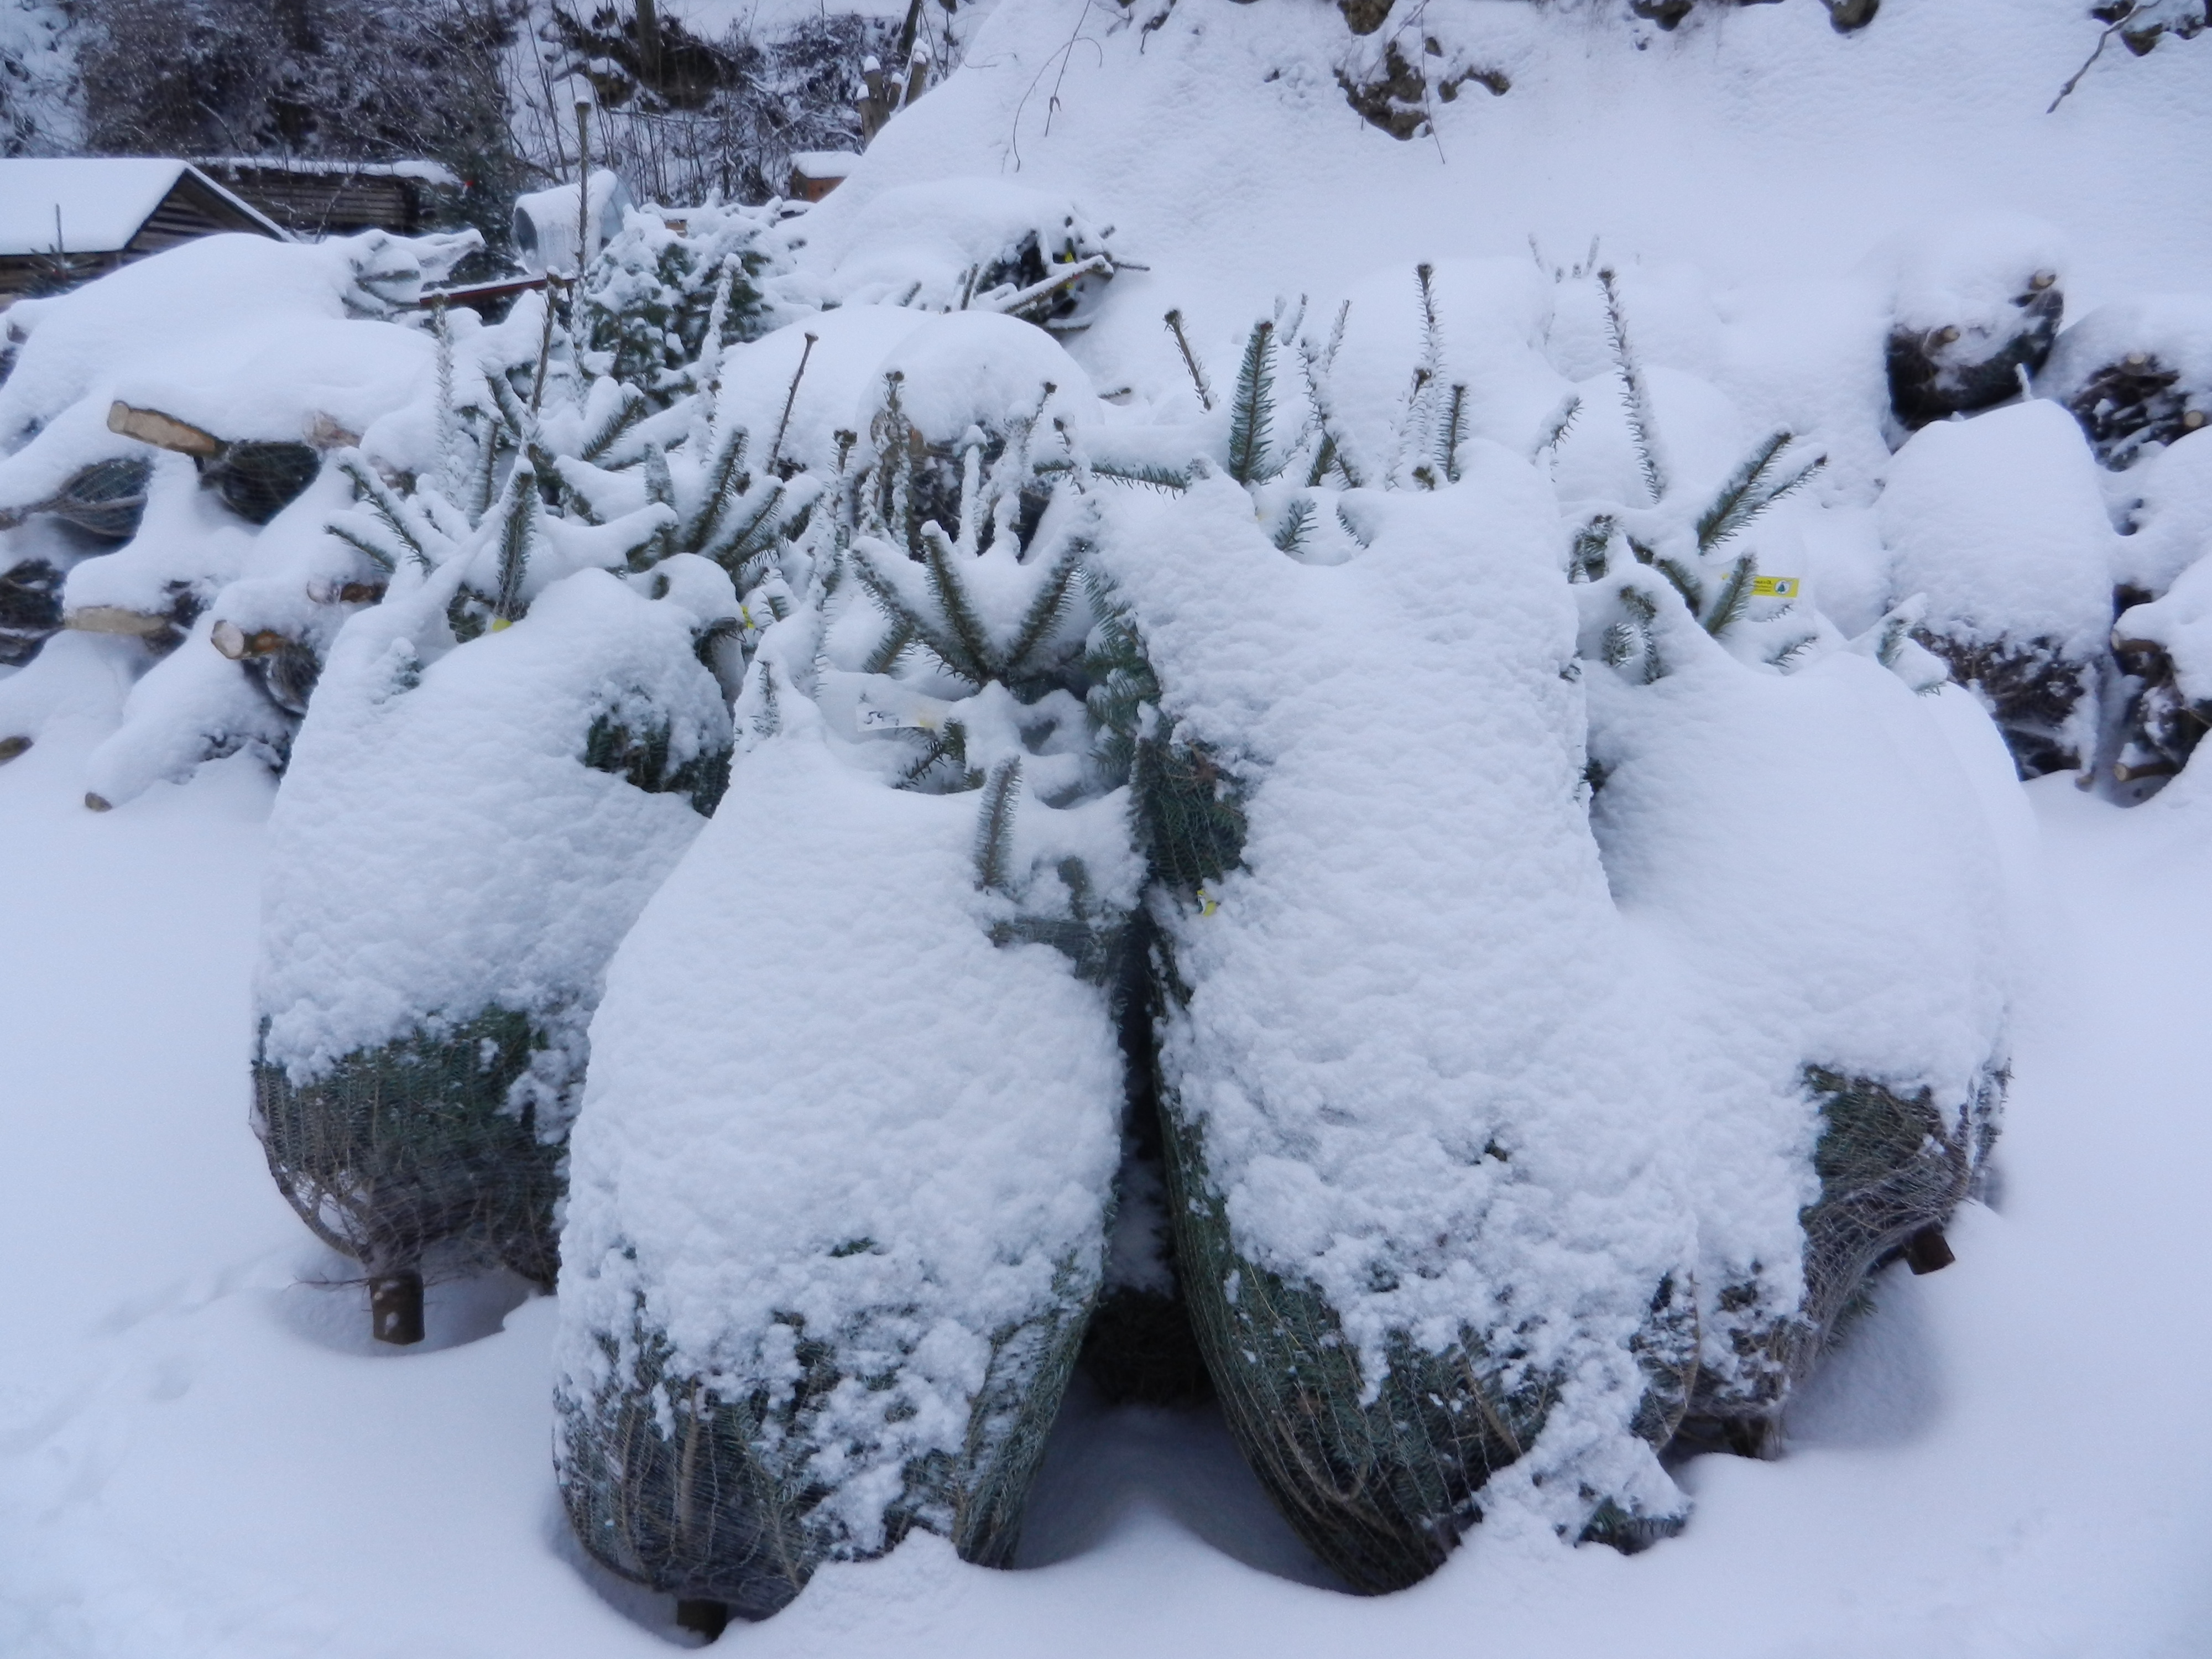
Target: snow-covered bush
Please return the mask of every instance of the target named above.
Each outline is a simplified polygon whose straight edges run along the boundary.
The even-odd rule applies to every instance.
[[[789,433],[796,454],[852,450],[842,486],[811,532],[799,604],[763,635],[738,710],[744,747],[724,806],[622,949],[598,1020],[564,1237],[558,1458],[568,1508],[587,1548],[614,1570],[684,1597],[762,1617],[790,1600],[821,1561],[878,1555],[917,1527],[947,1536],[968,1559],[1002,1563],[1101,1278],[1122,1090],[1109,993],[1117,939],[1141,872],[1079,689],[1093,531],[1063,437],[1094,402],[1080,371],[1035,329],[1000,317],[875,313],[904,337],[868,371],[845,431]],[[822,319],[822,344],[834,344],[848,387],[869,325],[860,308]],[[778,340],[738,353],[726,372],[733,394]]]

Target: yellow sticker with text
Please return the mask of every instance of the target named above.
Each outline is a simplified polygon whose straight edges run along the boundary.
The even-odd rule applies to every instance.
[[[1792,576],[1753,576],[1751,587],[1755,596],[1796,599],[1800,594],[1801,579]]]

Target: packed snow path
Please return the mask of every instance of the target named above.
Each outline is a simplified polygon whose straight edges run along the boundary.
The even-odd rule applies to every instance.
[[[1953,1230],[1959,1264],[1934,1278],[1884,1277],[1875,1311],[1797,1407],[1785,1462],[1705,1458],[1685,1472],[1698,1507],[1686,1534],[1631,1560],[1600,1548],[1520,1554],[1476,1536],[1434,1580],[1382,1601],[1340,1595],[1273,1517],[1210,1413],[1109,1413],[1078,1399],[1061,1424],[1032,1509],[1023,1571],[971,1569],[925,1536],[881,1563],[828,1569],[786,1614],[724,1638],[727,1651],[757,1655],[1251,1653],[1862,1655],[2004,1659],[2199,1656],[2212,1620],[2212,1426],[2202,1382],[2212,1364],[2212,1127],[2201,1000],[2212,960],[2212,800],[2164,799],[2130,813],[2088,800],[2056,777],[2031,791],[2045,830],[2044,959],[2023,1023],[1997,1213],[1972,1208]],[[248,982],[268,781],[240,760],[99,817],[69,799],[89,732],[58,733],[0,773],[0,1258],[9,1274],[6,1340],[0,1343],[0,1650],[23,1659],[268,1659],[302,1654],[486,1659],[666,1652],[672,1608],[583,1567],[560,1515],[549,1456],[551,1304],[481,1285],[435,1291],[423,1350],[370,1352],[356,1286],[313,1287],[355,1271],[310,1243],[270,1182],[247,1125]]]

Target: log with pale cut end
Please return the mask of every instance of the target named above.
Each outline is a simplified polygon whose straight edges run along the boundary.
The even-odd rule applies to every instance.
[[[107,418],[108,430],[170,452],[210,459],[224,447],[222,441],[206,430],[159,410],[137,408],[118,400],[112,404]]]
[[[176,626],[175,618],[165,613],[145,612],[115,605],[88,605],[70,610],[64,616],[63,627],[70,630],[154,640],[172,633]]]
[[[138,408],[119,401],[112,404],[106,421],[110,430],[162,449],[194,457],[204,484],[216,489],[232,510],[255,524],[266,524],[307,489],[319,471],[324,449],[342,447],[356,438],[327,416],[319,416],[309,431],[309,441],[228,441],[162,410]]]

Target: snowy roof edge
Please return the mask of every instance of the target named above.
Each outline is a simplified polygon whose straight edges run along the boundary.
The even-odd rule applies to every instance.
[[[91,181],[106,170],[118,184],[126,176],[135,177],[138,200],[128,204],[124,220],[101,220],[98,214],[80,216],[62,232],[69,253],[108,254],[123,252],[186,176],[262,232],[279,240],[295,240],[284,228],[196,166],[175,157],[64,157],[0,159],[0,170],[16,170],[27,178],[34,169],[47,173],[44,208],[58,210],[85,188],[80,181],[74,191],[63,190],[61,180]],[[35,227],[29,218],[0,213],[0,257],[15,258],[58,252],[53,238],[47,234],[43,210]],[[84,216],[91,216],[96,228],[88,234],[82,229]]]

